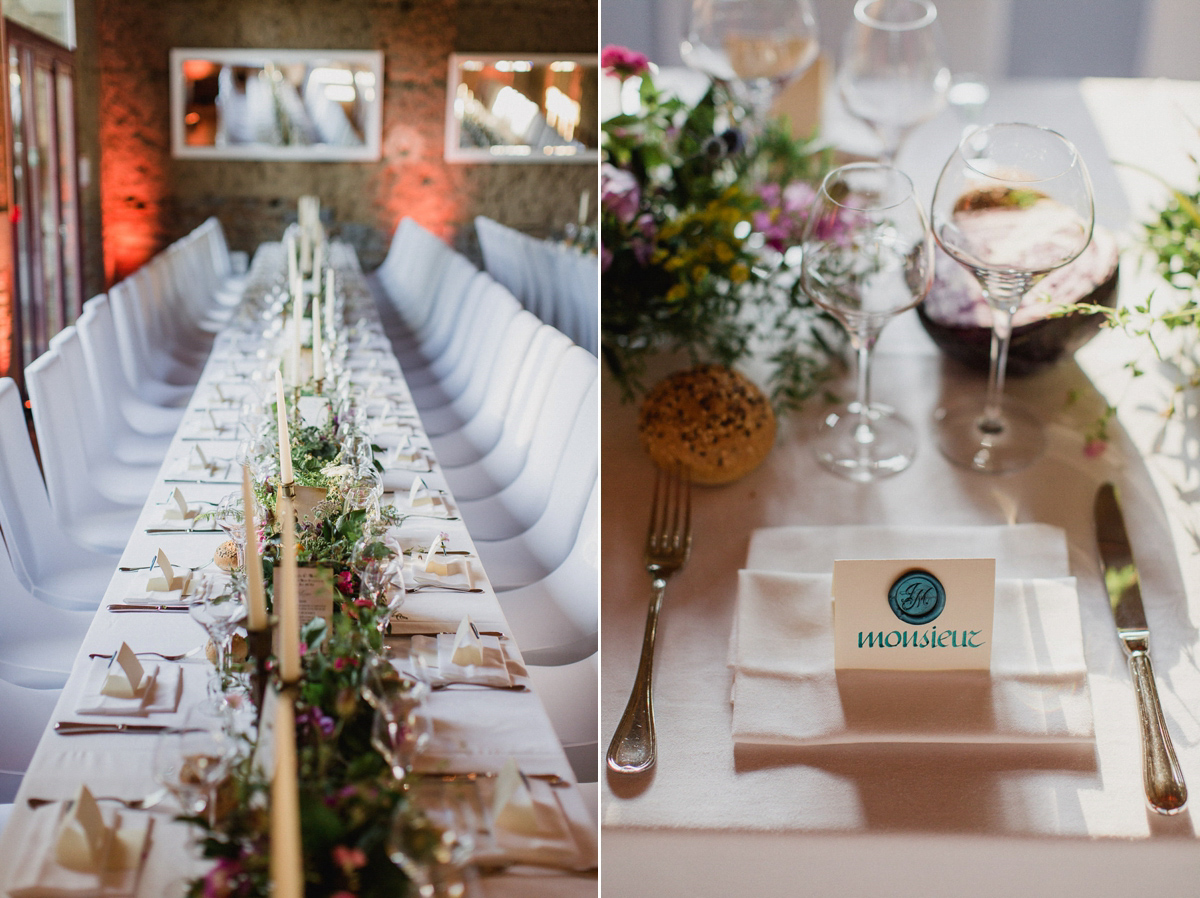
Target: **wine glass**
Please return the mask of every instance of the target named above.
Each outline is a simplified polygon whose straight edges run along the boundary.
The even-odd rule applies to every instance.
[[[882,144],[880,160],[892,164],[904,139],[913,128],[933,116],[942,108],[952,77],[943,59],[935,5],[929,0],[858,0],[854,8],[854,19],[846,33],[841,64],[837,76],[839,91],[848,111],[871,126]]]
[[[465,784],[430,781],[414,785],[394,812],[386,843],[389,857],[417,887],[416,894],[424,898],[461,898],[475,894],[475,871],[469,865],[476,846],[476,834],[480,827],[480,818]]]
[[[385,631],[392,612],[403,602],[404,596],[403,570],[404,560],[403,548],[395,536],[387,530],[369,530],[356,543],[352,549],[350,567],[360,579],[360,594],[362,598],[370,601],[379,615],[378,624],[381,632]]]
[[[934,194],[931,217],[934,236],[948,255],[969,270],[978,279],[993,316],[991,360],[987,393],[981,410],[977,401],[960,402],[936,412],[940,451],[954,463],[983,472],[998,473],[1020,470],[1040,457],[1046,442],[1040,421],[1031,411],[1003,397],[1013,315],[1030,289],[1049,272],[1075,260],[1090,242],[1094,220],[1092,192],[1087,170],[1075,147],[1059,133],[1032,124],[1006,123],[986,126],[965,136],[941,172]]]
[[[806,224],[801,269],[802,287],[815,302],[836,317],[846,329],[857,356],[857,400],[846,409],[828,414],[814,444],[819,461],[833,472],[861,483],[899,472],[910,464],[917,446],[913,428],[888,407],[870,403],[870,356],[883,326],[894,316],[920,303],[931,287],[934,267],[933,243],[925,215],[909,178],[893,166],[877,163],[854,163],[834,170],[825,177]]]
[[[154,778],[176,798],[185,814],[196,815],[207,812],[211,823],[215,821],[218,789],[227,776],[236,756],[236,744],[225,728],[226,718],[199,704],[187,710],[182,727],[162,733],[156,744],[152,761]]]
[[[216,678],[209,683],[209,707],[222,708],[226,703],[225,690],[228,675],[227,642],[245,616],[245,606],[239,593],[234,590],[224,578],[208,576],[200,578],[193,592],[188,598],[188,611],[190,616],[205,629],[213,643],[216,651]]]
[[[737,100],[749,110],[754,128],[759,130],[767,119],[771,105],[788,83],[805,72],[816,59],[819,50],[817,23],[810,0],[693,0],[690,31],[681,44],[681,55],[686,64],[728,86]]]

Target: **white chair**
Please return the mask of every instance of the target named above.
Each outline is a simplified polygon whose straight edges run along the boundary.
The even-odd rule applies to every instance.
[[[461,499],[478,499],[494,494],[512,482],[523,469],[534,437],[541,432],[539,425],[544,408],[549,416],[565,414],[555,409],[568,409],[577,404],[590,378],[594,378],[594,363],[565,336],[555,329],[548,326],[538,331],[522,364],[503,423],[502,432],[494,447],[483,458],[465,463],[453,463],[449,449],[439,459],[457,497]],[[562,405],[547,405],[552,388],[570,388],[579,392],[573,400],[570,394],[560,397]]]
[[[8,553],[0,549],[0,611],[4,622],[0,630],[0,680],[34,689],[60,689],[65,685],[84,637],[93,620],[94,612],[65,610],[38,600],[23,587],[17,577]]]
[[[464,393],[471,381],[481,371],[488,371],[500,348],[499,336],[513,316],[521,309],[519,302],[501,285],[490,282],[479,297],[474,314],[466,320],[463,353],[455,359],[443,362],[444,356],[436,360],[430,367],[439,378],[436,384],[412,387],[410,393],[419,411],[445,405]]]
[[[486,541],[506,539],[525,532],[537,522],[555,500],[553,490],[560,477],[585,476],[589,470],[595,470],[598,441],[597,423],[598,409],[598,380],[593,378],[591,386],[583,398],[572,421],[570,430],[562,444],[549,446],[542,452],[543,442],[533,447],[522,472],[513,482],[495,495],[481,500],[463,500],[458,503],[459,510],[474,539]]]
[[[543,579],[560,566],[569,555],[574,545],[592,492],[596,486],[598,470],[597,447],[598,415],[590,416],[581,413],[571,436],[572,443],[591,446],[587,453],[569,445],[555,473],[549,505],[536,523],[520,535],[496,541],[475,539],[477,550],[494,588],[500,591],[512,590]]]
[[[598,704],[598,663],[596,653],[574,664],[546,667],[528,664],[527,669],[535,691],[540,698],[579,783],[597,782],[599,773]]]
[[[0,738],[0,802],[12,803],[37,746],[50,720],[61,691],[54,689],[30,689],[0,681],[0,705],[4,710],[5,727]]]
[[[454,250],[411,218],[405,217],[398,225],[385,258],[374,274],[386,285],[392,299],[411,328],[419,329],[434,308],[433,298],[447,258]]]
[[[112,287],[107,294],[117,340],[115,344],[126,381],[141,399],[151,404],[168,407],[186,406],[194,389],[194,384],[173,384],[159,378],[150,364],[150,359],[156,355],[151,352],[145,333],[141,312],[128,278]]]
[[[471,325],[481,312],[486,294],[495,282],[484,273],[475,271],[468,280],[454,306],[454,313],[439,314],[431,326],[429,349],[420,344],[411,352],[399,351],[397,356],[405,373],[405,378],[410,390],[426,389],[438,385],[447,372],[462,360],[472,332]],[[448,289],[459,287],[456,276],[446,282]]]
[[[480,272],[468,259],[455,253],[447,257],[444,271],[432,300],[433,309],[419,328],[403,319],[402,310],[392,300],[386,284],[373,276],[370,280],[388,297],[387,307],[395,312],[400,324],[388,332],[398,359],[406,369],[415,373],[425,368],[448,348],[456,330],[460,325],[459,314],[471,283]]]
[[[85,478],[91,488],[111,501],[140,509],[154,484],[161,463],[127,464],[117,459],[111,447],[106,444],[77,334],[72,325],[51,338],[47,364],[37,367],[32,376],[40,380],[48,379],[64,393],[52,392],[45,385],[37,391],[41,400],[40,419],[35,411],[35,422],[40,427],[50,415],[58,420],[48,426],[58,433],[71,428],[83,452],[75,461],[75,479]],[[31,402],[35,390],[30,386]]]
[[[121,503],[108,498],[91,483],[83,464],[86,453],[77,427],[70,382],[59,355],[48,351],[26,368],[26,385],[30,396],[47,490],[56,520],[79,542],[103,552],[116,553],[122,551],[137,521],[145,497],[136,505]]]
[[[50,348],[61,356],[69,377],[76,390],[74,406],[79,414],[84,444],[88,454],[87,464],[91,469],[102,463],[108,469],[118,468],[121,477],[144,487],[143,493],[148,493],[155,482],[169,443],[137,434],[125,425],[119,413],[110,414],[98,382],[89,369],[77,327],[71,324],[50,340]]]
[[[599,527],[598,490],[593,488],[574,544],[566,559],[549,575],[529,585],[496,594],[526,662],[541,665],[560,665],[574,662],[598,651],[599,577]]]
[[[13,568],[22,586],[40,600],[56,606],[74,610],[95,610],[117,565],[117,558],[82,546],[57,523],[27,432],[20,394],[13,379],[3,377],[0,381],[0,530],[4,535]]]
[[[499,437],[504,415],[523,360],[537,331],[545,327],[534,315],[519,309],[496,339],[498,344],[489,368],[477,363],[465,390],[450,403],[442,407],[427,409],[420,415],[426,432],[432,439],[463,429],[467,424],[481,418],[489,421],[488,434],[480,437],[483,443],[477,444],[482,454],[494,446]]]
[[[83,312],[76,324],[90,373],[94,377],[98,388],[104,394],[107,409],[116,409],[131,429],[140,434],[150,437],[168,447],[186,412],[185,407],[165,407],[144,400],[130,385],[121,366],[119,344],[108,295],[100,294],[84,304]]]

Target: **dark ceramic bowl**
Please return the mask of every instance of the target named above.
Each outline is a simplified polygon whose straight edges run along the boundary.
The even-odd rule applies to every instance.
[[[1014,327],[1006,373],[1018,376],[1034,373],[1075,352],[1097,333],[1104,321],[1103,313],[1074,313],[1061,317],[1046,317],[1054,307],[1079,302],[1111,307],[1116,305],[1119,270],[1117,243],[1111,234],[1097,227],[1091,244],[1078,259],[1048,276],[1034,287],[1014,319]],[[986,372],[989,368],[991,339],[990,310],[973,275],[938,248],[935,283],[926,301],[916,308],[923,327],[943,353],[969,367]]]

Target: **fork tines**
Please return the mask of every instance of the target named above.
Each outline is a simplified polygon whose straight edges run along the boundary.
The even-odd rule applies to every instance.
[[[691,485],[687,470],[680,462],[668,470],[661,468],[657,470],[647,538],[647,552],[653,554],[664,553],[681,554],[685,560],[691,547]]]

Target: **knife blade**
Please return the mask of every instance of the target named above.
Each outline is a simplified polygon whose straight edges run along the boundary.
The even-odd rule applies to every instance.
[[[1102,576],[1111,604],[1117,631],[1128,660],[1137,700],[1141,732],[1144,790],[1150,807],[1160,814],[1174,814],[1183,810],[1187,799],[1187,789],[1172,745],[1158,697],[1149,651],[1149,630],[1141,595],[1139,578],[1116,489],[1112,483],[1106,483],[1098,490],[1093,507]]]
[[[126,732],[131,733],[162,733],[172,728],[166,725],[154,724],[108,723],[84,721],[59,721],[54,724],[55,731],[63,735],[93,734]]]
[[[188,612],[189,604],[179,603],[149,604],[135,604],[115,603],[107,606],[109,611],[118,613],[139,612]]]

